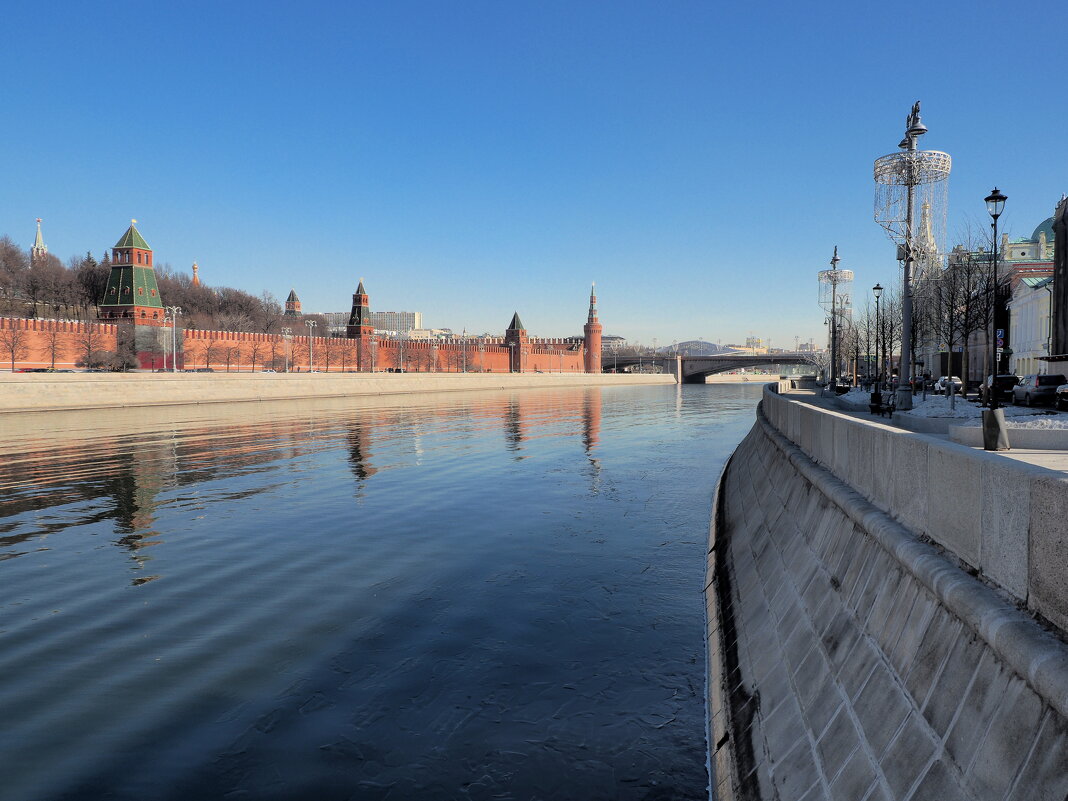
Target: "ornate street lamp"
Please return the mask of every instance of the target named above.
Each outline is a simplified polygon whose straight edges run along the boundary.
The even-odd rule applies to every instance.
[[[310,329],[309,334],[309,372],[314,372],[314,330],[317,324],[317,322],[313,320],[306,321],[306,326]]]
[[[281,329],[282,335],[286,343],[285,350],[285,371],[288,375],[290,364],[290,345],[292,337],[292,329],[288,327],[284,327]]]
[[[992,219],[993,242],[992,253],[991,322],[991,362],[990,384],[987,390],[989,408],[983,412],[983,426],[984,450],[1009,450],[1009,445],[1003,411],[999,406],[996,391],[996,377],[998,373],[998,345],[996,328],[998,289],[998,252],[997,227],[1007,197],[995,187],[991,194],[985,198],[987,209]]]
[[[903,411],[912,409],[913,374],[912,347],[913,321],[913,283],[915,262],[928,263],[938,254],[944,229],[948,177],[952,168],[949,154],[937,151],[917,150],[918,139],[929,131],[920,119],[920,104],[917,100],[907,118],[905,134],[899,145],[901,152],[879,157],[874,163],[874,177],[876,185],[875,218],[898,247],[898,257],[903,267],[902,294],[902,324],[896,408]],[[921,209],[928,206],[934,242],[917,237],[914,226],[918,192]]]
[[[176,329],[176,320],[177,316],[181,315],[182,311],[181,307],[177,306],[165,306],[165,314],[168,315],[171,323],[172,355],[172,372],[177,372]]]

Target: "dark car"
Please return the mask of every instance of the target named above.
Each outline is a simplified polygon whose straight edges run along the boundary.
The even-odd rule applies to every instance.
[[[1000,374],[994,377],[994,397],[998,400],[1008,401],[1012,399],[1014,388],[1020,383],[1020,377],[1013,374]],[[991,381],[991,376],[987,375],[985,382],[979,387],[979,397],[981,402],[985,403],[988,401],[987,396]]]
[[[1056,395],[1056,408],[1060,410],[1068,410],[1068,384],[1063,384],[1057,388]]]
[[[1037,403],[1053,403],[1056,398],[1057,387],[1067,382],[1065,376],[1061,374],[1042,375],[1038,374],[1031,374],[1023,377],[1017,386],[1013,388],[1013,403],[1023,403],[1029,407]]]

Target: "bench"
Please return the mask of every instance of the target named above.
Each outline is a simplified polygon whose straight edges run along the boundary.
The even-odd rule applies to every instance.
[[[872,399],[869,405],[871,414],[878,414],[881,416],[887,416],[891,417],[895,409],[895,401],[893,393],[886,396],[877,396],[873,394]],[[881,399],[876,401],[877,397]]]

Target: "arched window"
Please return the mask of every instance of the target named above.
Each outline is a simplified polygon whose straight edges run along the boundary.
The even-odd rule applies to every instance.
[[[138,294],[139,296],[143,296],[144,292],[143,287],[139,287],[138,290]]]
[[[150,292],[151,296],[154,297],[156,296],[156,289],[151,289]]]

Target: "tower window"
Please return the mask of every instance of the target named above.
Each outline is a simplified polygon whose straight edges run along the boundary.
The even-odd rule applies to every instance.
[[[155,289],[151,289],[150,292],[151,296],[154,297],[156,296],[156,291]]]
[[[139,287],[138,290],[138,294],[139,296],[143,296],[144,293],[143,288]]]

